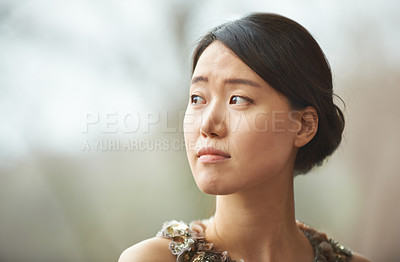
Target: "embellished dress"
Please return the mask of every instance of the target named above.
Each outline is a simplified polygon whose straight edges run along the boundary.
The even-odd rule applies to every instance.
[[[177,257],[176,262],[237,262],[231,259],[226,251],[215,250],[212,243],[206,242],[205,234],[206,224],[208,224],[208,220],[194,221],[188,225],[181,221],[172,220],[164,223],[162,229],[158,232],[157,236],[172,240],[169,246],[171,253]],[[352,252],[348,249],[332,239],[328,238],[326,234],[319,232],[311,227],[301,222],[296,221],[298,227],[309,240],[314,250],[314,258],[313,262],[349,262],[352,256]],[[242,258],[239,262],[245,262]]]

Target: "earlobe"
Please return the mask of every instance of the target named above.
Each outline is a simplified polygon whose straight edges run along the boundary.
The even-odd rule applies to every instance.
[[[307,106],[306,108],[302,110],[300,116],[300,120],[301,126],[299,131],[297,132],[295,142],[295,146],[299,148],[306,145],[309,141],[311,141],[317,132],[318,128],[318,120],[319,120],[317,112],[315,108],[311,106]]]

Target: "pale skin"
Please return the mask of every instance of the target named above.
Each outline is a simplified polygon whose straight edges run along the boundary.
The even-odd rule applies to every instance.
[[[294,210],[293,177],[294,163],[298,149],[308,143],[317,134],[318,116],[314,108],[308,107],[299,111],[293,110],[287,100],[275,90],[243,62],[230,50],[217,40],[206,48],[199,60],[193,74],[189,101],[186,113],[184,130],[187,154],[194,178],[200,190],[208,194],[216,195],[216,211],[213,219],[206,229],[206,240],[215,244],[215,248],[228,251],[231,258],[235,260],[243,259],[247,262],[270,262],[274,261],[297,262],[312,262],[314,257],[313,249],[309,241],[296,225]],[[153,238],[135,245],[124,251],[120,258],[119,262],[176,261],[176,257],[171,254],[168,248],[170,240],[161,238]],[[216,161],[199,161],[198,148],[210,146],[228,153],[229,157]],[[355,253],[351,262],[367,262],[370,261]]]

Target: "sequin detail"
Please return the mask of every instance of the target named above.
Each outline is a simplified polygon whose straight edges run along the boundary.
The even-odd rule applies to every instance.
[[[213,245],[205,240],[205,233],[206,225],[201,221],[195,221],[188,225],[181,221],[172,220],[163,224],[162,229],[158,232],[157,236],[167,238],[172,240],[169,246],[171,253],[177,257],[177,262],[244,262],[244,260],[236,261],[231,259],[226,251],[222,252],[217,250],[214,250]],[[349,262],[352,256],[352,251],[332,239],[328,239],[327,235],[318,231],[307,225],[301,222],[297,221],[297,224],[299,228],[309,240],[313,247],[315,256],[313,262]]]

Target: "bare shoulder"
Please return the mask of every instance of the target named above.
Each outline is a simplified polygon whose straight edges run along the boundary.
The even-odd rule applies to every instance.
[[[363,256],[357,253],[354,253],[353,251],[353,255],[351,260],[349,261],[352,262],[371,262],[370,260]]]
[[[177,258],[170,253],[169,246],[170,240],[164,238],[158,237],[155,237],[148,239],[138,243],[126,249],[120,256],[118,262],[175,262]]]

